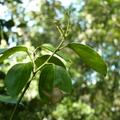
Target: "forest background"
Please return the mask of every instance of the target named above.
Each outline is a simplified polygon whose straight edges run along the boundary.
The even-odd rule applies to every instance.
[[[1,9],[3,6],[7,9],[4,12],[4,17],[0,16],[0,20],[1,26],[0,33],[3,32],[4,40],[1,33],[0,36],[0,48],[6,48],[11,47],[17,45],[23,45],[28,47],[31,51],[39,45],[46,43],[52,44],[53,46],[57,46],[61,38],[59,33],[55,25],[54,21],[58,21],[62,27],[66,27],[67,21],[66,12],[71,10],[70,19],[70,25],[71,23],[70,33],[67,38],[67,42],[75,42],[84,44],[88,45],[98,52],[106,62],[108,68],[107,73],[105,77],[94,71],[90,68],[76,55],[71,51],[67,49],[63,50],[67,57],[71,56],[72,63],[68,62],[64,62],[67,66],[70,73],[72,79],[73,87],[71,94],[64,94],[63,98],[61,102],[54,106],[43,103],[40,99],[37,89],[38,75],[34,80],[27,91],[22,101],[26,107],[20,106],[17,111],[17,119],[22,120],[63,120],[118,120],[120,117],[120,51],[120,4],[119,0],[79,0],[73,1],[69,6],[65,6],[58,0],[33,0],[29,0],[26,6],[23,5],[24,1],[20,0],[2,0],[0,4]],[[5,86],[4,81],[5,76],[9,68],[13,65],[18,62],[24,62],[28,59],[24,53],[18,54],[17,53],[2,63],[0,63],[0,94],[7,94]],[[15,104],[10,104],[2,102],[0,102],[0,120],[8,120]],[[31,4],[35,2],[36,1],[36,4],[31,5],[31,10],[28,11],[27,8]],[[42,49],[41,53],[44,53],[48,54],[48,51]]]

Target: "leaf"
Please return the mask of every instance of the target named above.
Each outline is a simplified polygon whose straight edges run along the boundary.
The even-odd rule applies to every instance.
[[[59,66],[55,66],[55,73],[54,78],[55,76],[54,85],[56,87],[58,87],[63,91],[67,93],[70,93],[72,89],[72,85],[71,78],[69,74],[66,69],[63,68]]]
[[[49,55],[44,55],[42,56],[37,58],[35,61],[36,66],[39,67],[51,56]],[[54,56],[47,62],[50,63],[54,63],[56,65],[60,66],[64,68],[66,68],[62,61],[58,58]]]
[[[53,91],[53,87],[54,77],[54,66],[52,65],[48,65],[46,66],[45,66],[41,72],[39,80],[39,92],[40,96],[43,101],[50,102],[51,101],[51,97],[49,95],[51,95]],[[48,95],[46,95],[47,93]]]
[[[93,69],[101,74],[106,75],[107,71],[107,69],[106,65],[104,61],[98,53],[88,46],[82,44],[76,43],[70,43],[69,45],[68,43],[68,47],[73,50],[76,54],[78,54],[81,59],[89,66]]]
[[[9,49],[5,48],[2,48],[4,49],[0,49],[0,54],[6,51],[7,50]]]
[[[14,103],[16,104],[18,100],[19,99],[15,99],[11,98],[11,96],[4,95],[0,95],[0,100],[1,102]],[[19,104],[24,106],[24,105],[21,101]]]
[[[40,46],[52,52],[54,52],[56,49],[52,46],[48,44],[44,44]],[[70,61],[62,52],[59,51],[55,53],[66,61]]]
[[[5,82],[6,84],[7,90],[10,96],[12,96],[14,98],[18,96],[18,95],[22,90],[24,86],[25,86],[29,79],[31,74],[32,68],[32,63],[30,62],[26,63],[20,63],[13,66],[8,72],[5,78]]]
[[[72,89],[72,83],[70,77],[70,76],[66,70],[67,69],[65,69],[62,67],[52,64],[50,65],[45,66],[41,72],[39,80],[39,92],[41,99],[47,102],[50,102],[51,100],[51,96],[53,92],[53,88],[56,87],[54,88],[59,88],[61,90],[67,93],[70,93]]]
[[[4,49],[0,50],[0,54],[2,54],[2,56],[0,56],[0,62],[2,62],[2,61],[10,56],[16,52],[22,51],[27,52],[28,51],[27,47],[19,46],[15,46],[17,47],[13,47],[11,48],[6,50]]]

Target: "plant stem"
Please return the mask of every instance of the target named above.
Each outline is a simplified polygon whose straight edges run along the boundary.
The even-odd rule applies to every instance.
[[[46,63],[44,63],[34,72],[33,70],[33,74],[29,81],[26,85],[21,95],[20,96],[20,97],[17,102],[17,104],[16,104],[14,109],[10,118],[10,120],[13,120],[13,118],[15,114],[17,108],[20,102],[23,97],[31,82],[38,71],[47,64],[47,63],[53,56],[58,50],[59,52],[59,50],[65,39],[62,39],[60,43],[56,49],[53,53],[45,62]],[[33,67],[34,67],[34,66],[33,65]]]
[[[10,120],[13,120],[13,118],[15,114],[17,108],[21,100],[29,86],[32,80],[35,75],[34,73],[33,75],[29,81],[26,85],[21,95],[20,96],[20,97],[17,102],[15,106],[11,115]]]
[[[66,39],[62,39],[60,43],[56,49],[50,57],[38,68],[35,72],[35,73],[39,71],[42,67],[44,67],[47,63],[53,56],[58,50],[59,52],[59,50],[61,46],[65,40]]]

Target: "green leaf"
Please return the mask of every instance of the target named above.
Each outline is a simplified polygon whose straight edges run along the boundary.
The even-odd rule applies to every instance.
[[[63,91],[67,93],[70,93],[72,89],[72,85],[71,78],[69,74],[66,69],[63,68],[59,66],[55,66],[55,70],[53,71],[55,71],[54,76],[55,77],[54,82],[54,86],[59,88]]]
[[[47,102],[50,102],[51,101],[51,97],[49,96],[51,96],[53,92],[53,88],[55,87],[58,88],[63,91],[67,93],[70,93],[72,89],[72,84],[69,73],[62,67],[52,64],[50,65],[45,66],[41,72],[39,80],[39,92],[41,99]]]
[[[0,62],[2,62],[2,61],[10,56],[16,52],[22,51],[27,52],[28,51],[27,47],[19,46],[15,46],[17,47],[13,47],[9,49],[6,49],[8,50],[2,49],[0,50],[0,54],[2,54],[0,57]]]
[[[11,98],[11,96],[4,95],[0,95],[0,101],[3,102],[12,103],[16,104],[18,100],[19,99],[15,99]],[[24,105],[21,101],[19,104],[24,106]]]
[[[45,66],[41,72],[39,80],[39,93],[42,100],[46,102],[50,102],[51,101],[51,97],[49,95],[52,95],[53,89],[54,75],[54,66],[52,65],[49,65]],[[47,93],[48,95],[44,94]]]
[[[42,56],[37,58],[35,61],[36,66],[39,67],[51,56],[49,55],[44,55]],[[54,63],[56,65],[60,66],[64,68],[66,68],[62,61],[58,58],[54,56],[47,62],[50,63]]]
[[[48,44],[44,44],[40,46],[52,52],[54,52],[56,49],[52,46]],[[57,54],[57,55],[62,58],[66,61],[71,61],[61,52],[59,51],[55,53]]]
[[[24,86],[25,86],[29,79],[31,74],[32,68],[32,63],[30,62],[26,63],[20,63],[13,66],[8,72],[5,78],[5,82],[6,84],[7,90],[10,96],[12,96],[14,98],[18,96],[18,95],[22,90]]]
[[[107,67],[104,61],[98,53],[88,46],[82,44],[76,43],[72,43],[68,44],[68,47],[73,50],[76,54],[78,54],[81,59],[89,66],[93,69],[101,74],[106,75],[107,71]]]
[[[9,49],[5,48],[2,48],[4,49],[0,49],[0,54],[6,51],[7,50]]]

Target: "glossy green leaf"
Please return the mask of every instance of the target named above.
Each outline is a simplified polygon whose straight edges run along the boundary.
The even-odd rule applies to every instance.
[[[30,62],[26,63],[20,63],[13,66],[8,72],[5,78],[5,82],[6,84],[7,90],[10,96],[14,98],[18,96],[18,95],[22,90],[25,85],[28,81],[30,77],[32,69],[32,63]]]
[[[42,100],[46,102],[50,102],[51,101],[51,97],[49,95],[52,95],[53,89],[54,75],[54,66],[52,65],[48,65],[44,67],[40,75],[39,82],[39,93]],[[47,93],[48,95],[44,94]]]
[[[76,54],[78,54],[81,59],[89,66],[93,69],[101,74],[106,75],[107,71],[107,69],[106,65],[104,61],[98,53],[88,46],[82,44],[76,43],[70,43],[69,45],[68,43],[68,47],[73,50]]]
[[[39,67],[51,56],[49,55],[44,55],[42,56],[37,58],[35,61],[36,66]],[[65,66],[62,61],[58,58],[54,56],[47,62],[50,63],[54,63],[54,64],[65,68]]]
[[[27,52],[28,51],[27,47],[19,46],[15,46],[17,47],[13,47],[9,49],[6,49],[8,50],[2,49],[0,50],[0,54],[2,54],[0,57],[0,62],[2,62],[2,61],[10,56],[16,52],[22,51]]]
[[[69,74],[66,69],[63,68],[59,66],[55,66],[55,73],[54,78],[55,76],[54,85],[56,87],[58,87],[63,91],[67,93],[70,93],[72,89],[72,85],[71,78]]]
[[[70,76],[66,69],[65,69],[62,67],[52,64],[50,65],[45,66],[41,72],[39,82],[39,92],[41,99],[47,102],[50,102],[51,101],[51,97],[50,96],[52,95],[53,89],[54,87],[58,88],[63,91],[67,93],[70,93],[72,89],[72,84]]]
[[[56,49],[52,46],[48,44],[44,44],[40,47],[42,47],[52,52],[54,52]],[[62,52],[59,51],[55,53],[66,61],[70,61]]]
[[[12,103],[16,104],[18,100],[19,99],[15,99],[11,98],[11,96],[4,95],[0,95],[0,100],[1,102]],[[24,105],[21,101],[19,104],[24,106]]]

